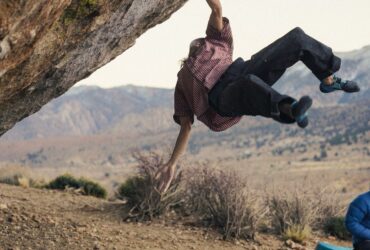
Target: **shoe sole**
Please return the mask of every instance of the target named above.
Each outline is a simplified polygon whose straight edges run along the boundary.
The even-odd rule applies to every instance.
[[[360,88],[358,86],[356,89],[350,90],[342,90],[347,93],[351,93],[360,92]]]
[[[306,114],[306,113],[312,105],[313,103],[312,99],[308,96],[303,96],[298,102],[296,107],[294,108],[299,112],[297,113],[296,113],[292,111],[292,113],[296,120],[298,119],[296,118],[299,117],[300,117]],[[309,121],[307,116],[305,116],[302,120],[298,121],[297,122],[297,125],[301,128],[306,128],[308,125]]]
[[[293,109],[292,111],[292,115],[295,117],[298,117],[304,115],[307,111],[312,105],[313,103],[312,99],[308,96],[303,96],[298,102],[296,107],[295,108],[298,112],[299,113],[295,113]]]
[[[320,91],[323,93],[331,93],[337,91],[342,91],[346,93],[351,93],[360,92],[360,87],[356,86],[358,87],[351,90],[339,89],[325,89],[321,86],[323,85],[320,85]]]

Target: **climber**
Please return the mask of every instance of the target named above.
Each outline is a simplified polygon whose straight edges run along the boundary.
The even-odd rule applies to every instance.
[[[345,220],[345,224],[347,229],[352,235],[354,247],[354,250],[370,250],[370,191],[359,196],[353,201],[352,201],[348,209]]]
[[[357,84],[352,81],[345,81],[333,74],[340,69],[341,60],[333,54],[330,48],[309,36],[300,28],[294,29],[259,52],[252,56],[250,60],[244,61],[241,57],[232,62],[233,40],[229,20],[222,16],[222,8],[220,0],[206,0],[212,11],[206,32],[206,37],[197,39],[191,42],[189,54],[177,76],[178,80],[175,88],[174,101],[175,110],[173,118],[181,127],[171,159],[157,173],[158,187],[161,192],[165,191],[169,186],[174,174],[177,160],[185,150],[189,138],[191,126],[194,121],[194,116],[213,131],[223,131],[238,123],[243,115],[268,117],[282,123],[297,123],[299,127],[304,128],[308,125],[307,110],[313,105],[310,96],[304,96],[298,100],[286,95],[281,94],[272,88],[273,84],[282,76],[286,69],[301,60],[320,81],[320,90],[325,93],[329,93],[339,90],[347,92],[356,92],[360,90]],[[299,79],[297,79],[297,87],[299,87]]]

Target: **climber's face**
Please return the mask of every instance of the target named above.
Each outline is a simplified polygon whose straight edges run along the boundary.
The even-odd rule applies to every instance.
[[[189,56],[190,56],[196,52],[200,46],[204,43],[204,39],[202,38],[198,38],[200,39],[196,39],[192,41],[190,45]]]

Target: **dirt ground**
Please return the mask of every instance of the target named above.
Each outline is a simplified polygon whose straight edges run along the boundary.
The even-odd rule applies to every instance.
[[[284,242],[273,236],[267,235],[259,235],[257,241],[264,243],[242,241],[233,243],[223,241],[219,234],[211,230],[201,229],[190,226],[186,226],[174,221],[169,224],[159,223],[144,224],[138,223],[128,223],[123,221],[123,204],[117,203],[71,193],[18,187],[0,184],[0,249],[21,249],[70,249],[170,249],[210,249],[215,250],[220,249],[251,249],[255,250],[282,249],[293,249],[286,246]],[[314,238],[303,248],[293,248],[296,249],[313,249],[319,238]],[[347,246],[349,242],[340,244]]]

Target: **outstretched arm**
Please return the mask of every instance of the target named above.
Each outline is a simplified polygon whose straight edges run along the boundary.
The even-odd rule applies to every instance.
[[[209,24],[219,31],[222,31],[223,27],[222,10],[222,8],[220,0],[206,0],[212,11],[209,21]]]
[[[190,135],[192,122],[190,117],[184,116],[180,118],[181,128],[171,157],[167,164],[160,168],[156,175],[156,179],[159,180],[158,189],[161,193],[165,192],[169,187],[174,176],[176,168],[176,165],[180,156],[185,152],[189,139]]]

